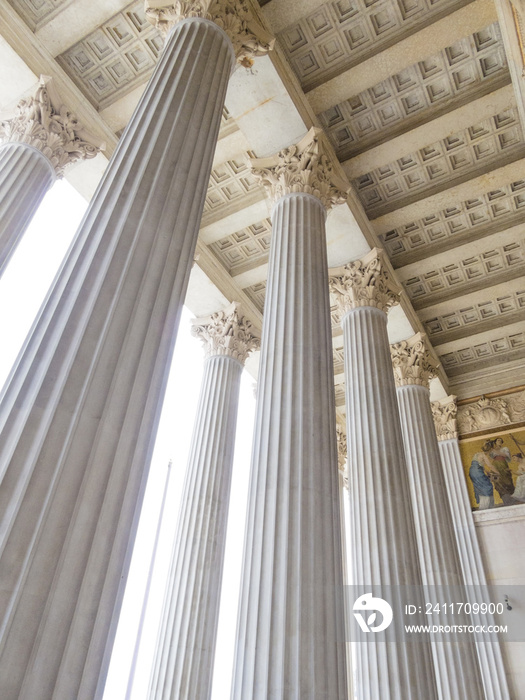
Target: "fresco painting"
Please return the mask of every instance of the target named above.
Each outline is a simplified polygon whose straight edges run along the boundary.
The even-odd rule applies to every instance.
[[[471,503],[473,510],[482,510],[505,506],[512,506],[525,503],[525,428],[486,432],[481,436],[460,440],[460,449]]]

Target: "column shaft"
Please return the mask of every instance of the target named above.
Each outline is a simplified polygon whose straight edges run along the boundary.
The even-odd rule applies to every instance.
[[[325,208],[316,197],[298,193],[279,198],[273,212],[273,228],[265,309],[252,466],[232,699],[237,700],[340,700],[346,699],[343,623],[343,593],[332,350],[325,231]]]
[[[1,404],[0,475],[3,479],[0,494],[0,684],[4,700],[46,700],[50,698],[100,699],[126,577],[173,346],[194,252],[228,80],[234,59],[231,44],[224,32],[211,22],[192,18],[177,25],[167,40],[166,48],[84,219],[71,250],[42,309],[3,392]]]
[[[171,564],[149,697],[161,700],[205,700],[211,696],[212,679],[226,536],[238,403],[242,365],[235,359],[225,356],[213,356],[206,360],[204,373],[182,498],[177,532]]]
[[[423,581],[424,586],[439,586],[445,592],[449,586],[457,593],[464,588],[452,519],[431,409],[428,387],[417,384],[409,384],[397,388],[407,463],[409,467],[410,491],[414,510]],[[445,700],[455,700],[462,697],[483,698],[483,691],[473,638],[466,637],[462,642],[433,642],[432,647],[439,697]],[[438,619],[439,624],[469,624],[469,617],[454,615],[445,620],[446,614]]]
[[[35,148],[17,142],[0,145],[0,277],[46,193],[55,181],[56,177],[53,167],[46,157]]]
[[[488,588],[480,549],[475,529],[457,438],[438,441],[448,495],[450,501],[452,521],[455,532],[464,581],[467,587],[467,594],[472,603],[484,600]],[[486,700],[510,700],[507,676],[497,635],[493,636],[489,642],[477,642],[476,647]],[[476,617],[476,624],[488,626],[494,624],[494,619],[491,615],[479,613]]]
[[[347,312],[343,319],[346,390],[350,512],[352,520],[350,545],[352,561],[351,582],[357,586],[412,586],[421,584],[416,536],[409,494],[409,486],[387,334],[387,315],[383,310],[369,306],[359,306]],[[366,642],[356,643],[356,697],[360,700],[416,700],[437,698],[429,644],[422,643]]]

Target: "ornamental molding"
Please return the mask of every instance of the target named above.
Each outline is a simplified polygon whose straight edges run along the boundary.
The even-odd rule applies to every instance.
[[[321,129],[312,127],[304,137],[296,144],[281,150],[275,155],[270,157],[250,160],[253,175],[260,184],[264,186],[274,202],[289,194],[298,193],[310,194],[318,198],[327,209],[347,201],[350,185],[334,172],[330,152]]]
[[[23,99],[18,103],[14,117],[0,122],[0,140],[4,143],[21,143],[34,147],[48,159],[58,178],[62,177],[67,166],[77,161],[93,158],[105,148],[105,144],[83,127],[75,115],[62,103],[51,78],[42,75],[34,96]]]
[[[387,259],[383,250],[375,247],[364,258],[348,263],[342,267],[330,269],[330,291],[338,307],[341,317],[351,310],[365,306],[375,307],[387,313],[390,308],[399,302],[402,288],[393,277],[387,264]]]
[[[240,65],[248,68],[252,66],[254,57],[266,55],[274,46],[275,38],[260,25],[252,15],[247,0],[177,0],[170,2],[163,0],[145,0],[145,14],[148,19],[165,38],[173,27],[184,19],[193,18],[201,18],[211,20],[227,34],[232,43],[237,61]]]
[[[451,395],[445,399],[437,401],[431,403],[431,407],[438,441],[457,439],[458,435],[457,415],[458,411],[456,396]]]
[[[391,346],[391,354],[395,380],[397,387],[412,385],[417,385],[429,388],[430,379],[436,377],[439,364],[434,358],[431,352],[429,343],[425,334],[419,333],[408,339],[395,344]]]
[[[236,301],[223,310],[206,317],[192,320],[191,334],[201,339],[203,343],[206,357],[219,356],[228,356],[239,361],[243,366],[251,351],[260,347],[260,338],[256,335],[251,322],[242,315],[240,305]]]
[[[525,391],[521,391],[495,398],[483,396],[475,402],[458,406],[458,422],[460,435],[464,435],[475,432],[523,422],[525,418]]]

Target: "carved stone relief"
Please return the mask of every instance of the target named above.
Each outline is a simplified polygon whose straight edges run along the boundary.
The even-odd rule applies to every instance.
[[[525,421],[525,390],[507,395],[503,397],[492,398],[483,396],[475,402],[458,406],[458,423],[460,435],[465,435],[470,433],[513,424]]]
[[[420,332],[411,338],[391,346],[392,363],[394,372],[394,376],[397,387],[409,385],[420,385],[428,388],[430,380],[436,376],[439,365],[435,360],[431,352],[425,335]]]

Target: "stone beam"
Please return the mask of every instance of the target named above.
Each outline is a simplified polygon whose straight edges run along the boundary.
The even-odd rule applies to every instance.
[[[369,88],[396,73],[444,49],[453,43],[497,21],[497,14],[492,0],[476,0],[468,5],[399,42],[393,46],[341,74],[309,92],[308,99],[315,113],[317,114]]]

